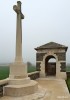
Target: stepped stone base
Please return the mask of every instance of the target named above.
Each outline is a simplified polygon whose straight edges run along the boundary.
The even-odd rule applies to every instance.
[[[16,60],[13,64],[10,65],[10,72],[8,85],[3,88],[4,93],[3,94],[4,96],[15,97],[19,97],[29,95],[35,93],[36,93],[36,92],[38,89],[38,82],[31,80],[30,79],[28,76],[27,71],[27,65],[25,64],[21,61]]]
[[[9,80],[8,84],[11,85],[22,85],[30,83],[30,81],[31,81],[29,77],[21,79],[9,79]]]
[[[38,85],[38,90],[36,92],[29,95],[17,97],[7,96],[3,96],[0,100],[48,100],[50,99],[48,99],[50,95],[51,95],[50,91],[47,90],[39,86]],[[47,98],[47,99],[46,99],[46,98]]]
[[[38,83],[36,81],[30,80],[30,82],[26,84],[20,85],[8,85],[4,87],[4,96],[11,96],[16,97],[23,96],[35,93],[38,89]]]

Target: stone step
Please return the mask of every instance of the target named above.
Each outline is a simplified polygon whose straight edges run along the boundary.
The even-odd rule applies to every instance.
[[[28,84],[20,85],[8,85],[4,87],[4,96],[11,96],[16,97],[23,96],[35,93],[38,89],[38,83],[35,81],[31,80]]]
[[[28,76],[27,78],[19,79],[9,79],[9,80],[8,84],[11,85],[21,85],[28,84],[30,82],[30,78]]]

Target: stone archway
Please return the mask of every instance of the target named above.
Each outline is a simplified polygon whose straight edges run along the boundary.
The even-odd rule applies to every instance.
[[[56,76],[57,78],[61,76],[60,75],[61,67],[60,69],[61,64],[58,60],[58,56],[55,54],[51,52],[48,52],[48,54],[45,54],[43,57],[43,61],[41,61],[40,66],[40,75],[41,77],[45,77],[48,76],[46,72],[45,74],[45,62],[46,58],[49,59],[51,58],[49,57],[52,57],[56,59]]]
[[[36,56],[36,67],[37,71],[40,71],[40,77],[46,77],[48,72],[47,71],[45,68],[45,62],[46,62],[51,58],[55,58],[56,60],[56,70],[55,74],[56,72],[55,76],[58,78],[62,78],[62,77],[66,78],[66,52],[68,47],[54,42],[49,42],[51,43],[48,43],[44,45],[40,46],[34,49],[37,51]],[[48,69],[50,69],[52,73],[51,74],[53,73],[51,67]]]
[[[57,59],[53,56],[51,55],[49,56],[45,59],[45,75],[48,76],[56,76],[56,62],[51,61],[53,62],[49,62],[49,60],[53,58],[54,59],[56,60]]]

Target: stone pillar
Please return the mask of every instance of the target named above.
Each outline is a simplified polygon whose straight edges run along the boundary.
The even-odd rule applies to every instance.
[[[40,73],[40,77],[43,78],[45,78],[46,77],[45,72],[45,61],[42,61],[40,65],[41,66],[40,70],[41,69]]]
[[[22,19],[24,19],[24,16],[23,17],[21,17],[21,2],[19,1],[17,2],[17,6],[15,5],[15,6],[13,6],[13,8],[16,12],[17,13],[17,25],[16,25],[16,57],[15,60],[16,62],[19,62],[22,61]],[[16,9],[18,10],[16,11]],[[17,7],[19,7],[17,8]]]

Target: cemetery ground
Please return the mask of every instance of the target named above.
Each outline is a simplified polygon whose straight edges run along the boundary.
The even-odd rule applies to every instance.
[[[0,80],[2,80],[8,77],[9,75],[9,66],[0,66]],[[29,66],[27,70],[29,71],[27,71],[28,73],[36,71],[36,67],[34,66]],[[66,83],[69,91],[70,93],[70,78],[67,78]],[[70,67],[68,65],[67,70],[68,71],[70,71]]]

